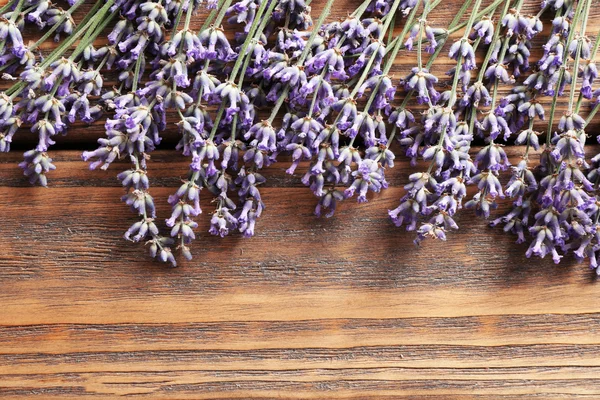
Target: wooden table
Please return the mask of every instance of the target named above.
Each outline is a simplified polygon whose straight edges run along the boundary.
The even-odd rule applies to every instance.
[[[342,204],[334,219],[313,218],[314,196],[300,183],[301,172],[287,177],[284,163],[270,167],[263,194],[267,208],[251,240],[234,235],[220,240],[207,234],[208,216],[199,217],[201,237],[193,246],[194,260],[174,269],[149,260],[142,247],[122,240],[123,232],[135,218],[118,199],[122,193],[114,171],[89,171],[80,159],[81,149],[90,149],[102,132],[101,123],[91,127],[75,126],[51,153],[58,169],[50,175],[50,188],[30,187],[16,165],[33,138],[26,130],[17,138],[15,151],[0,158],[0,398],[114,398],[123,396],[164,399],[207,398],[432,398],[447,399],[600,398],[600,287],[592,270],[568,257],[557,267],[550,260],[526,259],[526,245],[514,245],[514,239],[466,211],[459,216],[460,232],[450,234],[448,243],[428,241],[419,249],[412,244],[413,235],[393,227],[385,212],[397,205],[411,169],[403,157],[389,173],[390,188],[361,206],[349,201]],[[159,216],[168,215],[167,198],[187,169],[187,160],[171,149],[176,133],[169,132],[163,149],[154,153],[150,169]],[[393,75],[401,77],[414,61],[403,52]],[[449,2],[434,18],[446,20],[459,6]],[[342,0],[333,17],[343,15],[356,3]],[[439,60],[440,72],[451,64],[447,59]],[[513,160],[523,149],[509,148]],[[203,195],[203,205],[208,211],[210,198]],[[508,209],[505,201],[496,214]],[[315,1],[316,13],[323,2]],[[590,156],[600,150],[591,146]],[[594,23],[600,13],[594,8]]]

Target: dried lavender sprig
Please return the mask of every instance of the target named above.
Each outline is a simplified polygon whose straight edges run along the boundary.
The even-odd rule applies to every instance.
[[[560,48],[555,44],[567,33],[575,29],[569,29],[569,20],[562,17],[571,13],[572,2],[566,9],[560,5],[556,10],[553,26],[553,34],[544,47],[545,53],[539,63],[541,70],[532,74],[525,80],[524,85],[515,87],[510,95],[506,96],[501,106],[507,113],[512,114],[511,129],[518,133],[515,144],[526,144],[526,149],[520,161],[512,170],[512,176],[506,186],[505,193],[515,199],[511,210],[503,216],[492,221],[490,225],[495,226],[502,223],[506,232],[510,231],[517,235],[517,243],[525,242],[525,231],[531,227],[529,217],[534,207],[539,185],[533,170],[529,165],[529,153],[531,149],[539,149],[538,135],[542,134],[534,131],[534,117],[544,120],[544,110],[542,104],[536,101],[537,96],[550,93],[554,98],[551,109],[548,132],[550,135],[556,100],[569,78],[564,74],[562,63],[565,59]],[[550,56],[560,61],[555,69],[548,61]],[[521,130],[524,119],[529,119],[527,129]],[[550,5],[546,4],[542,8],[536,18],[540,16]],[[556,91],[552,86],[552,82],[556,82]],[[554,56],[551,50],[557,53],[562,53]],[[549,135],[546,142],[549,143]]]
[[[451,49],[450,55],[456,59],[456,66],[451,89],[445,97],[447,104],[445,108],[431,105],[429,109],[424,115],[424,132],[418,134],[420,138],[413,146],[418,146],[424,134],[431,135],[429,141],[434,143],[424,151],[423,158],[431,161],[427,172],[411,174],[410,179],[411,183],[405,187],[407,192],[398,208],[389,211],[390,216],[397,226],[407,225],[407,230],[416,230],[420,215],[426,216],[434,212],[427,222],[421,224],[417,232],[416,244],[427,237],[446,239],[446,230],[450,228],[458,228],[452,217],[458,203],[450,196],[445,196],[440,198],[432,204],[428,206],[428,197],[433,200],[431,195],[440,192],[439,188],[451,188],[454,196],[464,197],[466,191],[462,179],[450,176],[451,169],[455,168],[459,169],[470,168],[467,164],[459,168],[458,159],[451,160],[450,169],[442,173],[442,168],[445,163],[445,151],[459,151],[463,135],[457,132],[456,117],[452,111],[457,99],[456,95],[461,71],[464,63],[466,69],[472,68],[472,62],[465,62],[463,55],[468,56],[473,50],[463,50],[467,43],[467,39],[481,3],[481,0],[476,0],[467,23],[467,28],[463,37],[455,42]],[[434,175],[443,177],[446,181],[438,185]],[[433,175],[432,171],[435,165],[439,166]],[[461,51],[457,52],[457,45]],[[465,162],[469,164],[468,158]]]
[[[20,126],[24,119],[34,124],[31,130],[39,134],[40,143],[36,149],[37,152],[44,153],[53,142],[50,137],[65,130],[66,126],[62,121],[62,115],[65,106],[61,102],[70,83],[78,74],[77,68],[73,64],[71,60],[55,64],[55,60],[62,56],[69,46],[82,35],[89,28],[93,25],[94,20],[89,19],[87,23],[80,26],[69,39],[50,54],[39,66],[29,67],[22,73],[22,81],[14,85],[5,92],[10,102],[20,95],[22,99],[14,110],[21,109],[14,124]],[[37,159],[35,156],[25,155],[26,162],[21,164],[26,169],[25,173],[32,182],[47,183],[46,177],[42,180],[37,174],[32,173],[32,164],[26,160]],[[9,127],[8,131],[0,135],[0,149],[8,152],[15,130]],[[104,20],[104,16],[108,11],[112,2],[108,2],[97,16],[98,21]],[[48,67],[54,69],[53,73],[42,83],[43,74]],[[62,73],[61,78],[54,83],[49,84],[49,79]],[[59,72],[56,68],[61,68],[64,63],[69,64],[69,68]],[[38,112],[45,113],[45,117],[41,120],[37,120]],[[31,112],[29,116],[23,115],[28,108]],[[37,87],[47,85],[47,89]],[[43,169],[39,172],[43,174],[47,172]],[[56,97],[59,86],[62,88]],[[50,113],[53,121],[48,120]]]
[[[190,226],[190,216],[199,214],[199,206],[194,213],[194,209],[185,204],[186,193],[194,186],[197,193],[201,185],[207,186],[212,191],[216,191],[218,206],[211,220],[211,233],[223,235],[228,233],[231,228],[236,227],[238,223],[232,213],[235,209],[235,204],[226,196],[230,186],[223,179],[226,175],[225,169],[228,165],[224,157],[223,168],[221,172],[212,172],[202,168],[198,169],[193,161],[189,180],[184,182],[183,188],[170,201],[173,206],[173,214],[166,224],[173,226],[172,235],[179,236],[181,243],[178,247],[186,258],[191,259],[191,253],[187,245],[194,237],[190,228],[187,234],[178,227]],[[238,79],[236,87],[242,88],[245,75],[251,56],[247,51],[251,43],[255,43],[261,35],[277,3],[277,1],[262,3],[249,28],[245,39],[239,50],[239,56],[229,75],[227,82],[232,82]],[[213,123],[212,128],[206,142],[218,152],[217,148],[211,144],[216,134],[225,111],[225,99],[223,99]],[[231,136],[228,142],[235,144],[238,119],[238,113],[234,113],[231,120]],[[254,220],[246,221],[240,221],[242,227],[246,226],[247,233],[253,232]],[[246,216],[248,212],[256,216],[260,215],[260,212],[243,209],[242,213]],[[175,218],[180,218],[180,223],[175,223]],[[207,60],[204,69],[208,67],[209,60]],[[258,196],[259,203],[258,207],[263,208]],[[231,146],[225,148],[232,150]],[[194,222],[192,228],[197,226]],[[251,173],[258,178],[256,173]]]
[[[80,79],[80,73],[74,61],[75,57],[83,50],[79,49],[74,50],[68,59],[63,58],[51,63],[46,59],[39,68],[44,68],[44,64],[48,63],[53,72],[44,80],[45,88],[40,89],[35,100],[31,98],[31,86],[28,90],[30,100],[26,100],[30,105],[34,105],[44,117],[36,122],[31,130],[39,135],[39,143],[35,151],[43,153],[55,142],[50,137],[60,133],[66,133],[66,124],[62,122],[65,109],[63,102],[74,82]],[[92,25],[89,31],[84,35],[80,46],[87,47],[104,29],[115,15],[116,10],[109,14],[110,2],[98,12],[97,23]],[[30,163],[25,163],[25,174],[29,176],[32,183],[37,180],[37,176],[29,174]],[[37,114],[28,118],[32,120]]]
[[[375,138],[374,128],[367,128],[367,132],[363,133],[365,143],[368,147],[365,151],[366,158],[360,160],[358,154],[353,159],[357,165],[357,171],[351,173],[354,178],[349,188],[344,191],[344,198],[352,196],[356,190],[360,188],[359,202],[365,202],[367,190],[379,192],[381,188],[386,188],[385,171],[386,166],[392,167],[395,156],[389,149],[389,144],[394,137],[395,129],[388,139],[385,132],[385,125],[381,121],[377,126],[379,138]],[[420,3],[418,0],[407,19],[404,28],[391,48],[389,57],[381,73],[372,77],[369,81],[375,80],[375,84],[371,89],[371,93],[361,113],[362,121],[356,129],[357,133],[366,122],[382,120],[381,110],[390,106],[384,103],[378,105],[372,110],[372,105],[377,97],[394,97],[389,93],[394,93],[395,89],[390,82],[385,83],[391,88],[385,90],[385,95],[380,95],[380,88],[387,76],[403,43],[406,36],[413,25],[413,21]],[[428,13],[434,9],[442,1],[425,2],[422,14],[418,21],[419,29],[418,38],[418,64],[421,69],[421,49],[424,26]],[[357,136],[353,136],[347,147],[352,151]],[[359,86],[360,82],[356,85],[362,90],[363,85]]]
[[[32,52],[36,49],[50,37],[56,30],[60,28],[61,24],[69,18],[71,18],[72,13],[78,9],[84,2],[84,0],[79,0],[72,5],[68,10],[63,12],[62,14],[52,26],[47,30],[45,34],[41,37],[33,44],[28,46],[28,52]],[[13,61],[0,66],[0,71],[7,69],[19,64],[20,60],[16,57]],[[97,2],[94,8],[98,9],[101,3]],[[89,13],[94,13],[95,11],[93,8]]]
[[[143,241],[150,235],[150,240],[146,242],[149,246],[151,257],[157,257],[164,262],[169,261],[175,267],[176,261],[169,246],[173,244],[173,240],[161,236],[154,220],[156,216],[153,197],[149,194],[149,184],[146,161],[150,153],[161,140],[159,133],[164,127],[165,104],[184,102],[185,96],[177,92],[175,96],[165,97],[158,95],[149,100],[136,90],[140,81],[146,52],[151,53],[154,49],[148,49],[150,36],[154,41],[162,41],[164,37],[160,28],[169,22],[169,13],[159,4],[143,3],[147,6],[127,10],[121,9],[130,19],[122,21],[115,28],[111,40],[120,51],[130,53],[126,57],[135,54],[137,60],[125,60],[123,71],[131,74],[129,82],[132,92],[111,98],[111,106],[115,108],[115,118],[107,120],[106,126],[108,138],[99,139],[100,146],[96,151],[83,153],[84,160],[98,158],[89,167],[93,169],[99,166],[104,170],[118,157],[128,154],[133,167],[117,175],[127,192],[122,198],[138,215],[140,219],[127,230],[124,237],[135,242]],[[141,23],[134,28],[129,21],[136,17],[137,10],[142,14],[155,11],[154,14],[147,14],[148,18],[136,19]],[[91,45],[92,37],[83,40],[83,46]],[[126,37],[121,34],[128,25],[131,29]],[[176,15],[170,15],[174,20],[183,8],[182,4]],[[188,3],[188,13],[192,11],[192,5]],[[149,18],[153,24],[147,23]],[[122,87],[127,84],[123,80]]]
[[[333,215],[337,201],[342,200],[342,195],[335,187],[337,183],[349,183],[352,162],[358,165],[358,170],[352,173],[353,181],[343,197],[351,197],[356,189],[360,188],[359,201],[366,201],[365,192],[369,189],[378,191],[387,185],[376,162],[372,160],[362,160],[357,150],[352,146],[360,131],[367,142],[374,140],[374,133],[370,129],[372,118],[369,112],[372,103],[379,94],[380,83],[385,80],[387,85],[391,85],[391,81],[379,72],[375,74],[367,80],[368,75],[372,73],[372,66],[381,57],[379,53],[384,44],[379,39],[371,43],[372,48],[360,75],[352,81],[352,91],[332,105],[337,114],[332,124],[323,129],[324,113],[316,120],[311,119],[314,109],[314,96],[307,117],[296,120],[303,124],[297,128],[311,126],[311,134],[301,131],[292,134],[293,138],[286,142],[286,149],[293,151],[293,162],[287,173],[293,173],[301,157],[312,160],[309,170],[302,179],[303,183],[311,188],[315,194],[320,199],[316,209],[316,215],[320,214],[322,208],[328,209],[327,217]],[[355,115],[357,94],[365,90],[363,83],[368,86],[373,85],[372,91],[363,112],[354,117],[348,118],[348,114]],[[383,25],[378,31],[378,37],[383,37],[395,19],[389,17],[395,13],[402,2],[396,0],[390,8],[390,12],[384,20]],[[339,151],[338,146],[340,133],[350,137],[350,142]],[[323,187],[325,182],[330,182],[332,187],[325,191]],[[326,75],[326,70],[322,70],[319,85]],[[385,128],[382,121],[377,122],[380,131]],[[417,10],[413,4],[412,18]],[[338,167],[333,164],[336,159],[339,163]],[[363,126],[368,130],[363,133]],[[345,39],[345,35],[337,45]]]
[[[573,237],[582,236],[582,232],[574,227],[587,226],[590,222],[584,211],[588,203],[589,195],[585,192],[594,189],[580,169],[586,167],[584,149],[585,142],[584,119],[572,112],[575,101],[575,92],[577,84],[577,69],[581,55],[581,44],[584,38],[591,0],[578,2],[564,53],[564,61],[570,55],[573,60],[575,74],[572,79],[567,112],[561,119],[558,126],[559,131],[555,133],[551,143],[547,143],[546,151],[542,155],[540,170],[544,175],[540,182],[539,193],[536,200],[541,209],[535,215],[535,221],[529,230],[534,239],[525,254],[529,257],[535,255],[541,257],[551,254],[555,264],[563,257],[558,253],[557,247],[567,252],[572,244]],[[579,19],[581,23],[578,38],[574,37]],[[563,64],[561,71],[563,79],[566,66]],[[553,112],[557,104],[552,104]],[[553,98],[556,102],[557,95]]]
[[[491,209],[497,208],[496,197],[504,198],[504,194],[498,177],[499,171],[504,170],[508,167],[508,159],[503,148],[494,141],[503,130],[505,138],[511,133],[503,114],[498,112],[496,105],[499,83],[511,83],[504,66],[497,62],[488,67],[489,62],[495,52],[495,44],[501,42],[501,48],[497,60],[503,60],[509,44],[512,33],[507,31],[503,40],[500,40],[500,23],[495,30],[492,40],[480,69],[478,80],[475,84],[476,89],[484,93],[483,79],[487,78],[492,84],[492,89],[491,99],[485,94],[484,102],[492,102],[490,107],[482,121],[477,121],[476,112],[479,104],[468,104],[472,106],[469,123],[469,133],[475,124],[480,135],[485,137],[487,144],[478,153],[474,161],[476,169],[475,174],[468,180],[467,184],[476,184],[479,190],[471,199],[465,203],[465,209],[473,208],[478,215],[488,218]],[[507,2],[501,12],[499,20],[503,21],[511,3]],[[514,9],[518,10],[523,2],[519,0]],[[466,104],[464,97],[460,103]]]

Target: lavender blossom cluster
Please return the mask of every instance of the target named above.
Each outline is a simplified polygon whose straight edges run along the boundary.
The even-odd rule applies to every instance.
[[[39,139],[36,147],[24,153],[23,172],[31,182],[47,186],[47,175],[55,168],[48,153],[58,134],[65,135],[70,123],[103,121],[106,135],[98,140],[98,148],[82,153],[92,169],[106,169],[120,159],[131,163],[117,175],[124,189],[123,199],[136,217],[124,234],[126,240],[146,243],[151,255],[174,266],[179,254],[190,260],[203,203],[209,205],[210,234],[223,237],[237,232],[251,238],[266,207],[259,188],[267,181],[261,170],[278,161],[288,163],[286,173],[298,174],[317,199],[315,215],[332,217],[341,201],[355,197],[360,204],[387,187],[386,170],[393,168],[396,155],[404,153],[414,168],[399,205],[388,213],[394,224],[415,232],[417,244],[428,238],[446,240],[449,231],[458,229],[457,212],[464,208],[489,219],[503,197],[512,199],[511,210],[491,222],[517,235],[518,242],[530,242],[526,256],[551,256],[557,262],[569,252],[597,267],[600,248],[598,183],[600,179],[600,154],[586,161],[586,126],[600,107],[595,58],[599,43],[585,35],[592,0],[544,0],[536,16],[524,13],[524,0],[466,0],[454,19],[443,26],[431,17],[442,0],[366,0],[344,18],[325,23],[335,0],[326,0],[317,20],[311,18],[311,7],[306,0],[111,0],[94,2],[85,17],[75,25],[73,15],[85,1],[70,1],[66,11],[49,1],[12,0],[0,9],[0,74],[12,86],[0,93],[0,151],[9,151],[13,136],[26,126]],[[165,129],[177,129],[180,135],[177,150],[190,161],[185,180],[167,199],[155,200],[151,193],[148,165]],[[539,60],[531,60],[532,40],[543,31],[542,16],[551,14],[551,28]],[[390,73],[398,54],[417,58],[411,71],[400,80]],[[445,50],[454,64],[443,78],[436,69],[435,59]],[[507,156],[503,141],[523,145],[525,151],[516,163]],[[23,30],[30,26],[40,30],[39,41],[24,43]],[[51,36],[60,44],[43,58],[39,48]],[[561,96],[569,105],[555,128],[553,122]],[[171,214],[158,217],[155,201],[169,201]],[[107,88],[103,79],[108,70],[118,79],[115,87]],[[538,126],[548,121],[545,140]],[[176,124],[167,123],[167,116],[176,116]],[[583,109],[592,106],[586,119]]]

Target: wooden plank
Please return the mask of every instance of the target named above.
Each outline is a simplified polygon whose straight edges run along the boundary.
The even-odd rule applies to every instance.
[[[119,200],[122,191],[114,175],[128,164],[113,165],[110,171],[89,171],[79,155],[104,134],[101,122],[88,127],[76,123],[51,151],[58,169],[49,175],[50,189],[30,187],[16,164],[36,139],[24,129],[15,137],[14,152],[0,155],[0,379],[0,399],[50,398],[105,399],[141,396],[152,399],[248,398],[506,399],[600,399],[600,309],[595,272],[567,257],[558,267],[549,260],[525,259],[526,245],[516,245],[513,238],[464,209],[458,219],[460,231],[450,234],[448,243],[427,242],[419,249],[412,244],[413,234],[392,226],[385,211],[396,206],[409,174],[414,170],[399,153],[397,166],[386,173],[391,187],[362,205],[344,201],[333,219],[318,219],[312,216],[315,199],[299,180],[307,164],[302,164],[293,177],[285,174],[289,158],[263,171],[268,180],[261,191],[267,206],[254,238],[244,239],[236,235],[221,239],[207,234],[211,196],[203,192],[198,240],[191,246],[195,259],[174,270],[147,258],[142,244],[132,245],[120,236],[135,218]],[[161,150],[153,153],[149,173],[161,220],[169,214],[166,199],[186,173],[189,161],[171,149],[179,136],[173,127],[167,130]],[[434,25],[447,22],[459,6],[456,2],[443,2],[430,19]],[[391,74],[398,80],[415,64],[413,53],[401,52]],[[339,19],[357,4],[355,0],[338,0],[331,16]],[[599,30],[600,9],[593,7],[590,28],[591,36]],[[453,64],[443,55],[434,66],[440,75]],[[506,147],[510,159],[515,160],[524,148]],[[526,1],[526,12],[537,13],[539,4]],[[600,153],[600,146],[589,146],[588,157]],[[495,214],[500,215],[510,204],[503,200]],[[533,44],[537,50],[547,34],[547,29]],[[318,16],[323,3],[317,0],[312,6]],[[593,134],[600,125],[598,118],[589,128]],[[567,104],[559,102],[557,117]]]
[[[132,217],[118,199],[121,190],[113,179],[114,171],[88,171],[76,151],[59,152],[56,185],[48,189],[23,186],[11,156],[0,164],[0,206],[5,212],[0,238],[6,245],[0,257],[0,281],[4,282],[0,298],[0,397],[25,398],[37,392],[45,397],[105,397],[142,394],[150,398],[286,398],[379,398],[407,396],[449,398],[502,398],[536,396],[594,398],[600,390],[595,380],[600,364],[598,288],[585,265],[553,265],[547,261],[524,259],[525,246],[512,244],[514,239],[463,212],[459,222],[464,227],[446,243],[431,242],[415,250],[411,234],[392,226],[384,213],[402,195],[402,188],[392,187],[362,206],[347,202],[333,219],[317,219],[311,216],[314,199],[308,189],[299,187],[297,178],[268,185],[262,190],[268,207],[254,239],[215,238],[205,234],[194,246],[195,260],[175,270],[149,261],[138,246],[132,246],[119,237]],[[185,169],[187,161],[171,152],[157,152],[152,164],[155,198],[164,200],[178,183],[172,176],[174,167]],[[397,186],[412,169],[403,161],[388,174]],[[524,149],[513,147],[507,149],[513,159]],[[159,201],[159,213],[167,214],[169,205]],[[207,217],[201,216],[201,233],[207,229]],[[282,173],[285,166],[277,166],[270,174]],[[210,198],[204,197],[203,205],[208,211]]]

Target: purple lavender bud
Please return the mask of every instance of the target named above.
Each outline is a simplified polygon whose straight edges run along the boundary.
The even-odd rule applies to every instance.
[[[489,17],[485,16],[472,27],[474,31],[471,35],[469,39],[474,40],[476,36],[484,39],[484,43],[489,44],[492,40],[494,32],[494,24]],[[504,22],[503,20],[503,25],[505,25]]]
[[[582,74],[582,80],[581,93],[584,98],[589,99],[593,98],[593,93],[592,86],[595,80],[598,76],[598,72],[596,64],[594,61],[589,61],[587,65],[584,68]]]
[[[494,143],[481,149],[478,153],[475,158],[475,165],[481,170],[488,170],[493,171],[504,170],[510,166],[507,156],[501,145]]]
[[[385,46],[381,41],[375,40],[370,44],[369,44],[359,56],[354,63],[348,69],[348,73],[351,77],[357,75],[366,65],[370,58],[374,57],[374,61],[371,65],[371,74],[381,74],[381,63],[383,58],[385,54]]]
[[[464,68],[468,70],[476,68],[475,56],[474,51],[472,45],[464,38],[454,42],[449,51],[449,57],[457,61],[459,56],[463,58]]]
[[[315,215],[320,217],[323,209],[328,210],[324,217],[329,218],[334,215],[337,205],[337,201],[342,201],[344,197],[340,191],[333,189],[329,189],[324,195],[319,198],[319,201],[315,209]]]
[[[46,153],[35,150],[31,150],[24,153],[24,161],[18,164],[23,169],[25,177],[27,176],[31,184],[39,183],[42,186],[47,186],[47,179],[46,174],[56,168]]]
[[[438,82],[438,78],[425,69],[418,70],[416,67],[412,69],[410,74],[404,79],[404,83],[407,90],[415,90],[417,93],[417,100],[420,105],[429,102],[436,103],[439,97],[439,93],[435,90],[434,85]]]
[[[496,63],[489,66],[485,73],[485,77],[491,81],[497,80],[504,84],[511,84],[515,82],[514,77],[510,76],[509,75],[504,65]]]

